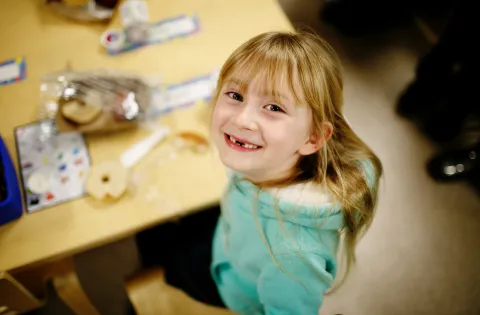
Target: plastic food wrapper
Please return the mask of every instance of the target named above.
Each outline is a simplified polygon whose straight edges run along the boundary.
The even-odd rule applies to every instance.
[[[61,132],[76,131],[86,133],[98,133],[118,131],[137,127],[139,123],[147,120],[151,117],[155,103],[161,102],[161,86],[159,78],[147,77],[107,70],[85,71],[81,72],[69,70],[46,75],[42,80],[41,91],[40,119],[54,119],[56,124],[56,131]]]

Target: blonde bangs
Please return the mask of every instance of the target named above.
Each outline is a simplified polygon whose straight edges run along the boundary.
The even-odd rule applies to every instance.
[[[303,102],[303,95],[301,86],[298,85],[297,65],[297,61],[291,49],[287,45],[280,43],[273,43],[269,42],[268,45],[262,40],[250,42],[250,45],[243,45],[233,53],[224,65],[220,73],[217,88],[217,94],[221,90],[224,85],[231,82],[237,85],[241,93],[246,93],[252,81],[261,82],[262,86],[257,87],[260,93],[274,98],[275,101],[281,103],[281,95],[288,89],[292,96],[294,101],[298,104]]]

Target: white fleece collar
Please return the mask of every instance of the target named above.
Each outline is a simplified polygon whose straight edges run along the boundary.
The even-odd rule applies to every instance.
[[[286,187],[278,188],[267,188],[263,190],[279,199],[295,204],[300,205],[315,205],[315,206],[328,204],[331,203],[333,198],[323,185],[320,185],[312,182],[303,183],[295,184]]]
[[[286,187],[278,188],[267,188],[263,190],[281,200],[283,200],[294,204],[307,206],[311,205],[315,206],[329,204],[331,203],[333,199],[331,195],[328,191],[325,186],[317,184],[313,182],[308,182],[304,183],[301,183],[290,185]],[[227,175],[229,179],[233,177],[235,173],[232,169],[226,168]]]

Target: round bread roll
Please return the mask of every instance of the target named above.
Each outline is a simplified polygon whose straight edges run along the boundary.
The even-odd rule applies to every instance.
[[[127,188],[128,172],[118,161],[108,161],[97,165],[91,166],[86,183],[86,189],[87,193],[96,199],[103,200],[109,198],[116,199],[120,198]]]
[[[99,117],[102,111],[102,109],[98,106],[92,106],[83,104],[76,100],[72,100],[62,105],[61,110],[63,116],[68,119],[78,124],[86,124],[90,123]]]

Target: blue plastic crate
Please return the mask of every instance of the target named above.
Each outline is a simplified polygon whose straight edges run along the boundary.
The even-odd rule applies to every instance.
[[[1,188],[0,197],[0,225],[11,221],[20,217],[23,213],[22,202],[19,183],[16,174],[11,158],[0,135],[0,190]]]

